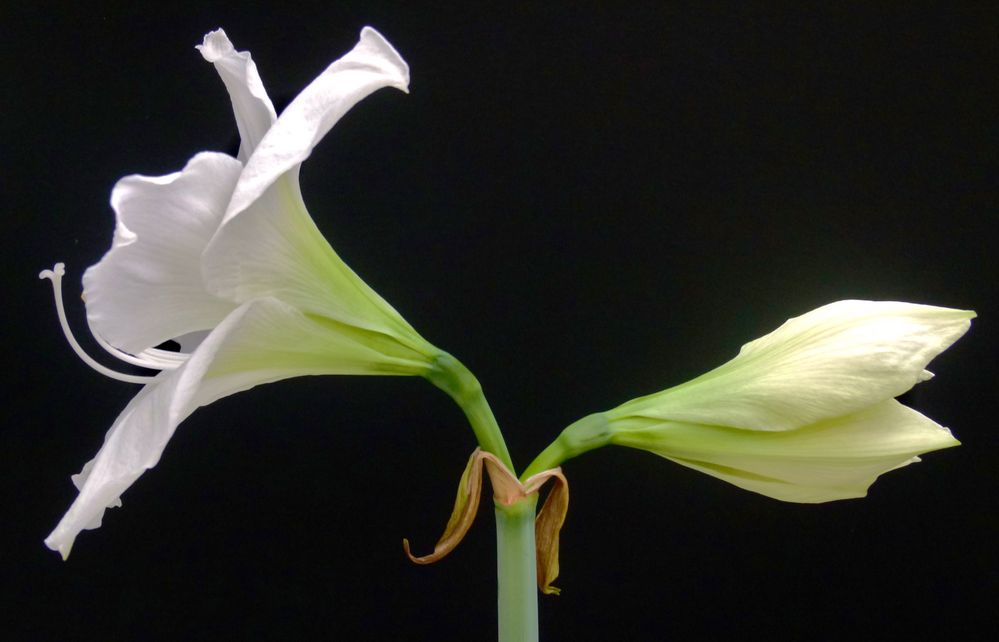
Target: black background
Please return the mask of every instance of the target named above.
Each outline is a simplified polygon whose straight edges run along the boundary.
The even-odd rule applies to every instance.
[[[402,556],[401,537],[428,551],[446,521],[459,473],[475,443],[458,410],[443,394],[417,379],[308,378],[261,387],[203,408],[181,426],[159,465],[131,488],[100,530],[82,533],[66,564],[41,543],[76,494],[67,478],[97,451],[105,431],[136,389],[90,372],[65,347],[40,269],[65,260],[71,322],[84,328],[78,276],[108,248],[113,222],[107,195],[119,176],[176,172],[198,150],[236,151],[236,132],[224,87],[193,47],[207,31],[222,25],[239,50],[250,50],[278,110],[328,64],[351,48],[364,24],[376,26],[412,65],[411,95],[384,89],[350,112],[303,166],[303,193],[318,224],[344,259],[431,341],[460,357],[481,379],[518,465],[523,466],[570,421],[699,375],[787,318],[841,298],[896,299],[979,310],[971,332],[930,367],[938,376],[902,400],[951,428],[964,444],[880,479],[866,499],[813,506],[784,504],[746,492],[642,452],[604,448],[565,465],[573,496],[562,542],[561,596],[541,599],[541,635],[546,640],[775,639],[986,639],[996,628],[997,579],[996,286],[999,11],[987,3],[898,10],[854,4],[818,9],[765,4],[627,5],[344,3],[324,2],[209,4],[81,3],[77,8],[0,9],[4,312],[2,592],[4,639],[361,639],[488,640],[496,634],[492,515],[481,515],[461,548],[435,567],[415,567]]]

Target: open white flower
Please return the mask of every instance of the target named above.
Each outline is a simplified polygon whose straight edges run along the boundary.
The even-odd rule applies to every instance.
[[[966,332],[975,312],[896,302],[839,301],[792,319],[771,333],[745,345],[734,359],[691,381],[662,392],[628,402],[589,422],[591,434],[611,443],[644,449],[754,492],[787,501],[818,502],[862,496],[880,474],[918,460],[916,455],[960,444],[947,429],[893,399],[930,376],[924,366]],[[579,435],[587,424],[580,421]]]
[[[330,128],[358,101],[383,86],[407,91],[409,68],[388,42],[373,29],[365,28],[356,47],[331,65],[295,98],[278,118],[248,52],[236,52],[222,30],[208,33],[199,48],[205,59],[214,64],[230,95],[241,139],[238,158],[211,152],[199,153],[179,172],[162,177],[128,176],[117,183],[110,199],[118,219],[112,247],[99,263],[87,270],[83,280],[88,322],[99,344],[123,361],[163,371],[154,377],[120,375],[101,367],[102,372],[121,379],[147,383],[112,425],[98,454],[73,479],[80,493],[45,544],[67,556],[79,531],[99,526],[106,507],[118,505],[119,496],[147,469],[155,465],[178,424],[199,407],[256,385],[301,375],[326,374],[425,375],[441,352],[427,342],[386,302],[343,263],[316,228],[303,203],[298,182],[298,168]],[[59,292],[62,264],[40,276],[53,279],[61,321],[74,348],[90,363],[68,331]],[[193,350],[177,354],[155,348],[170,339],[194,342]]]

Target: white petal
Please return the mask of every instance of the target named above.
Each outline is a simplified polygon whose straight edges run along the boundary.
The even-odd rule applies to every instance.
[[[334,252],[316,228],[301,199],[297,178],[297,168],[338,119],[360,100],[379,88],[390,86],[405,90],[408,82],[408,66],[375,30],[365,28],[355,49],[329,67],[298,96],[280,116],[246,164],[223,223],[204,254],[203,267],[207,287],[221,296],[239,302],[262,296],[276,296],[301,309],[398,336],[415,334],[398,313],[359,279]]]
[[[784,501],[814,503],[865,496],[868,488],[879,475],[916,461],[918,454],[959,445],[950,432],[923,415],[891,399],[854,414],[783,432],[763,432],[671,422],[666,422],[632,431],[624,430],[614,437],[614,443],[645,449],[748,490]]]
[[[75,501],[45,542],[50,549],[59,551],[65,560],[68,556],[76,536],[81,530],[101,527],[105,507],[120,505],[120,495],[139,476],[146,466],[152,466],[172,432],[173,426],[166,430],[167,418],[165,410],[169,405],[170,397],[175,391],[178,374],[182,368],[162,373],[155,382],[146,385],[126,407],[106,435],[104,444],[96,457],[85,465],[79,474],[73,476],[73,483],[81,490]]]
[[[376,90],[386,87],[395,87],[404,91],[408,90],[409,72],[406,63],[385,39],[374,29],[364,27],[358,44],[347,54],[333,63],[294,99],[268,131],[250,158],[237,186],[225,218],[226,224],[244,211],[284,174],[297,168],[310,154],[312,150],[340,118],[358,102]]]
[[[88,319],[93,330],[114,346],[134,354],[182,334],[213,327],[236,306],[209,293],[204,288],[199,257],[219,225],[241,168],[239,161],[223,154],[203,153],[194,157],[181,172],[159,177],[131,176],[121,179],[113,189],[111,201],[118,218],[112,247],[100,262],[87,270],[83,280]]]
[[[260,142],[276,118],[276,113],[260,78],[255,64],[247,51],[237,52],[222,29],[218,29],[205,35],[202,45],[196,47],[207,61],[213,63],[229,93],[241,141],[238,159],[245,162]]]
[[[315,374],[421,374],[427,367],[425,362],[407,359],[407,350],[388,340],[322,320],[315,320],[274,299],[262,299],[245,304],[234,311],[206,337],[187,362],[176,370],[164,372],[139,392],[111,427],[98,454],[74,480],[80,489],[79,495],[46,542],[49,547],[67,556],[75,538],[82,529],[98,527],[105,508],[116,504],[120,496],[145,470],[155,466],[178,425],[197,408],[223,397],[256,385],[296,376]]]
[[[926,379],[925,365],[967,331],[975,312],[897,302],[839,301],[790,320],[771,333],[745,345],[735,359],[683,385],[627,403],[611,412],[617,416],[639,416],[758,430],[786,430],[828,418],[851,413],[909,390],[916,383]]]
[[[261,384],[303,375],[422,375],[430,367],[422,356],[388,337],[306,314],[276,299],[264,298],[240,306],[245,312],[238,321],[226,320],[225,337],[220,338],[218,329],[209,335],[194,354],[210,361],[194,398],[196,407],[206,405],[220,398]],[[211,357],[204,356],[207,351],[213,351]]]
[[[210,290],[238,302],[268,296],[279,298],[302,310],[359,327],[392,335],[415,346],[426,344],[392,306],[373,290],[339,257],[316,227],[301,201],[289,194],[281,194],[275,185],[228,227],[224,237],[213,242],[202,258],[203,275]]]
[[[204,330],[206,331],[198,331],[175,337],[174,338],[178,345],[180,353],[192,353],[208,335],[210,331]]]

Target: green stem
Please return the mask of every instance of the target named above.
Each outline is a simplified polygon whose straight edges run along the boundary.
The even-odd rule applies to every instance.
[[[510,505],[495,505],[497,541],[498,604],[499,642],[536,642],[538,637],[537,568],[534,525],[537,494]],[[497,456],[512,473],[514,469],[505,441],[476,377],[462,364],[450,354],[441,353],[435,360],[426,378],[449,395],[463,410],[482,449]]]
[[[537,569],[535,543],[535,510],[537,499],[536,493],[512,505],[495,505],[497,545],[498,602],[499,642],[536,642],[538,638],[538,612]]]
[[[590,450],[604,446],[610,443],[612,434],[608,419],[604,413],[595,413],[582,418],[565,428],[560,435],[531,462],[519,479],[523,481],[537,473],[557,467],[565,461]]]
[[[432,368],[425,376],[430,382],[445,392],[461,407],[469,422],[479,444],[482,449],[495,455],[513,472],[514,468],[504,439],[482,390],[481,385],[474,375],[458,360],[446,352],[442,352],[434,361]]]

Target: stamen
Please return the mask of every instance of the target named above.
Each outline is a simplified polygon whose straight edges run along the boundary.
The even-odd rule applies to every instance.
[[[113,379],[130,383],[147,383],[153,380],[153,376],[143,376],[117,372],[104,366],[89,356],[78,343],[69,327],[64,308],[61,287],[61,280],[65,272],[64,262],[55,264],[52,270],[44,270],[39,273],[39,279],[49,279],[52,283],[53,292],[57,313],[63,333],[71,347],[80,359],[86,364],[101,374]]]
[[[99,333],[91,329],[92,335],[97,343],[106,351],[113,356],[122,361],[145,368],[163,370],[177,368],[187,360],[190,354],[173,352],[153,348],[145,350],[137,355],[133,355],[123,351],[107,342]]]

